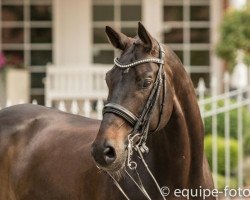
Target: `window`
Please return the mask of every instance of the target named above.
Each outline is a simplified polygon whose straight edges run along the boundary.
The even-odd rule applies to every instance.
[[[114,5],[114,0],[108,0],[104,1],[100,0],[93,0],[92,13],[93,26],[92,31],[92,38],[93,46],[92,61],[93,63],[112,64],[114,57],[115,53],[112,47],[109,43],[107,37],[105,33],[105,26],[108,25],[114,28],[119,31],[120,31],[129,36],[134,37],[137,32],[138,21],[141,21],[142,17],[142,11],[141,0],[116,0]]]
[[[199,79],[202,78],[204,79],[206,87],[209,87],[210,75],[209,73],[191,73],[191,78],[193,82],[195,88],[196,88],[198,87]]]
[[[190,20],[193,21],[209,21],[209,6],[191,6],[190,9]]]
[[[24,12],[23,5],[22,1],[20,1],[18,2],[22,5],[10,5],[12,4],[8,5],[7,3],[8,2],[2,4],[2,21],[6,22],[7,21],[23,21],[24,19]],[[5,5],[6,3],[7,5]]]
[[[134,21],[139,22],[137,21],[141,20],[141,5],[121,5],[121,21]]]
[[[209,43],[209,28],[191,28],[190,31],[190,42],[193,43]]]
[[[93,6],[93,19],[94,23],[96,21],[113,21],[114,19],[114,6],[112,5],[95,5],[97,6]]]
[[[209,66],[210,64],[210,62],[209,51],[195,50],[197,51],[191,51],[191,61],[190,61],[192,66]]]
[[[181,28],[173,28],[169,30],[164,32],[164,42],[167,43],[183,43],[183,29]]]
[[[205,78],[205,82],[209,80],[210,66],[210,51],[211,47],[210,42],[210,5],[211,1],[203,0],[163,0],[163,20],[164,24],[163,31],[163,42],[170,46],[183,63],[189,73],[191,73],[191,78],[196,86],[200,76],[201,77]]]
[[[210,69],[211,48],[210,41],[210,11],[212,2],[207,0],[162,0],[161,2],[157,1],[162,7],[162,20],[163,22],[161,40],[165,43],[173,50],[183,63],[192,78],[199,79],[196,77],[204,77],[208,80]],[[104,30],[105,26],[108,25],[125,34],[132,37],[136,35],[137,31],[137,22],[142,21],[142,13],[143,5],[148,3],[141,0],[92,0],[92,21],[93,19],[92,36],[93,48],[92,59],[93,63],[98,63],[113,64],[113,58],[116,53],[109,43]],[[161,15],[161,13],[156,13],[152,9],[152,13],[144,13],[146,15],[153,17],[152,14]]]
[[[164,8],[163,14],[164,12],[164,21],[183,21],[183,6],[164,6],[164,7],[163,10]]]
[[[3,26],[2,31],[2,43],[8,44],[9,42],[9,44],[14,43],[16,44],[21,43],[21,45],[24,41],[24,28],[14,28],[16,27],[10,28],[4,28]]]
[[[12,58],[10,62],[17,67],[29,69],[31,74],[31,99],[37,99],[39,104],[44,104],[44,85],[43,81],[45,76],[45,65],[53,61],[52,54],[52,44],[53,40],[52,33],[52,0],[42,0],[44,1],[36,0],[3,0],[0,2],[1,16],[1,40],[2,46],[0,50],[4,52],[5,55]]]
[[[180,51],[176,50],[174,51],[177,56],[178,56],[182,63],[183,61],[183,51]]]

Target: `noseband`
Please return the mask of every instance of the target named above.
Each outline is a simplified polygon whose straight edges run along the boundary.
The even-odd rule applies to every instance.
[[[147,137],[149,132],[149,128],[150,118],[153,111],[159,99],[161,88],[163,88],[162,100],[160,105],[159,118],[156,128],[151,133],[155,132],[159,129],[163,111],[165,99],[166,87],[166,77],[164,69],[164,51],[161,45],[159,43],[159,58],[152,58],[142,59],[129,64],[121,64],[118,58],[114,58],[114,64],[118,67],[127,70],[132,67],[145,63],[155,63],[159,66],[157,74],[152,88],[149,96],[139,117],[138,117],[126,108],[118,104],[112,102],[105,105],[103,109],[103,115],[106,113],[112,113],[118,116],[130,124],[133,128],[131,132],[128,136],[128,144],[127,151],[128,149],[127,165],[130,170],[134,170],[137,176],[138,181],[137,182],[125,168],[126,173],[135,184],[138,188],[148,200],[152,200],[151,199],[145,188],[142,183],[138,172],[137,171],[137,164],[134,160],[133,162],[132,159],[133,150],[137,151],[142,162],[160,192],[163,199],[165,200],[165,198],[161,192],[161,188],[149,168],[142,154],[143,153],[148,153],[149,150],[146,144]],[[118,188],[127,199],[130,200],[126,194],[121,187],[117,180],[108,172],[107,172],[111,177]]]

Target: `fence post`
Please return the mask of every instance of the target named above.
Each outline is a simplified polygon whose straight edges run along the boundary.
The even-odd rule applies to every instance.
[[[226,110],[228,111],[225,111],[224,120],[224,126],[225,144],[225,182],[226,186],[230,186],[230,110]],[[228,72],[227,71],[224,75],[224,90],[226,95],[224,101],[224,106],[225,108],[229,108],[230,104],[230,98],[229,94],[230,86],[229,87],[230,81],[230,77]],[[228,197],[227,198],[228,200]]]
[[[36,99],[33,99],[32,102],[33,103],[31,104],[38,105],[38,103]]]
[[[200,78],[198,84],[198,88],[197,86],[198,92],[199,102],[201,103],[200,106],[200,110],[203,122],[204,124],[204,117],[205,109],[205,105],[203,101],[205,98],[205,92],[206,88],[204,79],[202,78]]]
[[[102,99],[98,99],[97,104],[97,108],[96,106],[97,110],[97,117],[98,119],[102,119],[102,111],[104,104],[103,105],[103,100]]]
[[[47,97],[46,96],[45,105],[47,107],[52,107],[52,101]]]
[[[79,110],[78,104],[76,100],[73,100],[71,106],[71,110],[70,110],[72,114],[78,114]]]
[[[215,99],[216,95],[216,90],[217,80],[215,76],[213,76],[211,81],[212,97],[212,114],[213,112],[212,119],[212,141],[213,145],[212,156],[212,169],[213,173],[214,181],[215,188],[218,188],[218,152],[217,135],[217,112],[216,114],[217,106],[217,100]]]
[[[60,101],[59,104],[58,109],[64,112],[66,111],[66,109],[64,101]]]
[[[248,87],[250,87],[250,66],[248,66]],[[247,99],[250,99],[250,89],[248,89],[247,93],[246,96],[247,94]],[[250,112],[250,105],[249,103],[247,107],[249,112]]]
[[[11,100],[8,99],[6,102],[6,107],[12,106],[12,104]]]
[[[239,106],[237,112],[237,117],[238,121],[237,122],[238,128],[237,126],[238,138],[238,187],[241,188],[243,187],[243,113],[242,106]],[[241,88],[239,94],[238,92],[237,100],[237,104],[241,104],[242,102],[243,96],[243,92]]]
[[[90,117],[91,109],[92,111],[90,101],[91,100],[87,99],[84,101],[83,110],[83,115],[86,117]]]

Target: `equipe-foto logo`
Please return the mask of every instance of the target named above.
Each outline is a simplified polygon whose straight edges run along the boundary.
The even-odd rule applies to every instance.
[[[250,196],[250,189],[246,188],[242,189],[244,188],[231,189],[229,186],[225,186],[224,190],[212,189],[203,188],[201,185],[199,188],[185,189],[174,189],[172,192],[167,186],[163,186],[161,189],[161,191],[162,195],[166,197],[170,195],[170,193],[176,197],[179,198],[183,197],[187,199],[191,199],[197,197],[199,197],[205,200],[206,199],[210,197],[214,197],[216,198],[220,196],[230,197],[232,198],[236,197],[245,198],[249,198]]]

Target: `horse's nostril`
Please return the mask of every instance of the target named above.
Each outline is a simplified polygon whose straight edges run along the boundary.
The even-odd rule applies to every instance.
[[[113,147],[109,146],[107,146],[104,150],[104,158],[107,164],[110,164],[114,162],[116,158],[116,156],[115,149]]]

